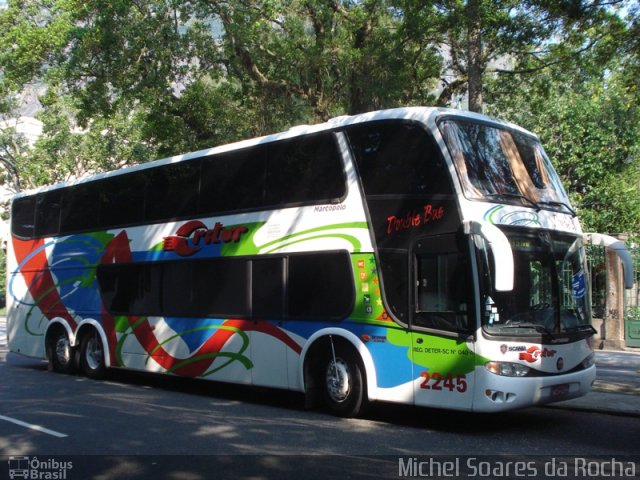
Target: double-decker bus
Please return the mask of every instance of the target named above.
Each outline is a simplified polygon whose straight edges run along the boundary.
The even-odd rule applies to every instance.
[[[512,124],[454,110],[415,107],[337,118],[319,125],[296,127],[286,132],[178,156],[17,195],[12,202],[8,277],[8,335],[10,351],[48,360],[56,372],[79,370],[93,379],[103,377],[108,369],[119,368],[303,391],[309,405],[325,404],[335,415],[356,416],[368,401],[381,401],[474,411],[499,411],[571,398],[586,394],[595,378],[589,285],[581,228],[559,179],[536,136]]]

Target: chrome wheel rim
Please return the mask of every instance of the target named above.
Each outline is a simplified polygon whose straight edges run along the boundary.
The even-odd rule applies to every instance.
[[[71,358],[71,348],[69,340],[66,336],[61,336],[56,340],[55,349],[55,353],[57,361],[62,365],[66,365],[70,362]]]
[[[338,357],[334,362],[333,360],[328,364],[325,380],[328,394],[332,401],[339,403],[343,402],[348,398],[351,388],[351,382],[349,369],[347,363]]]
[[[101,342],[95,334],[88,340],[86,350],[85,357],[87,364],[90,369],[95,370],[101,367],[103,360],[103,351]]]

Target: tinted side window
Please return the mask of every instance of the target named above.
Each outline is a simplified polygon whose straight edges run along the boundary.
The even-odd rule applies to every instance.
[[[349,253],[343,253],[320,253],[291,256],[288,260],[288,313],[290,318],[333,319],[344,318],[353,309],[354,290]]]
[[[213,213],[237,210],[247,210],[307,203],[329,202],[345,196],[346,183],[340,154],[333,133],[299,137],[261,145],[248,149],[216,155],[203,160],[202,165],[199,213]]]
[[[43,193],[36,195],[35,235],[39,237],[46,236],[53,236],[59,233],[62,190],[54,190],[52,191]]]
[[[402,322],[408,323],[408,307],[409,297],[408,293],[409,289],[408,280],[408,263],[407,254],[399,252],[386,250],[379,251],[380,267],[385,295],[391,313],[397,317]]]
[[[408,122],[381,121],[350,127],[346,130],[360,173],[366,195],[431,194],[443,194],[452,193],[448,169],[441,156],[439,147],[421,125]]]
[[[119,225],[129,225],[142,222],[144,218],[144,211],[146,182],[145,171],[140,171],[132,174],[115,176],[111,178],[102,179],[96,187],[100,193],[100,223],[102,227],[107,228],[113,227]]]
[[[140,263],[138,264],[116,264],[102,265],[98,267],[98,278],[104,306],[113,314],[132,315],[161,315],[162,264]]]
[[[320,134],[286,140],[267,145],[266,176],[266,193],[265,204],[271,206],[311,202],[328,202],[332,200],[341,198],[345,193],[345,180],[342,163],[335,138],[333,134]]]
[[[333,132],[315,135],[298,137],[207,157],[160,166],[105,178],[37,195],[34,221],[28,218],[26,199],[19,201],[20,218],[15,221],[16,234],[25,237],[65,234],[98,228],[106,229],[148,222],[152,223],[206,215],[280,207],[305,203],[326,203],[343,197],[346,192],[346,183],[340,154]]]
[[[472,292],[469,275],[471,270],[469,260],[468,247],[454,234],[435,236],[421,240],[417,245],[414,261],[415,289],[415,300],[414,323],[419,326],[441,330],[456,331],[464,331],[468,329],[472,302]]]
[[[90,183],[77,185],[64,190],[63,193],[61,223],[60,228],[61,233],[67,233],[95,228],[99,226],[98,206],[99,192],[94,181]]]
[[[168,262],[160,264],[162,268],[162,314],[168,316],[215,317],[235,316],[242,317],[247,316],[249,309],[249,287],[248,264],[243,258],[225,258],[205,259],[197,261],[182,261]]]
[[[33,197],[24,197],[15,200],[12,205],[11,222],[13,234],[19,237],[26,238],[31,238],[34,234],[35,212],[36,199]]]
[[[264,149],[260,147],[255,147],[249,149],[226,153],[204,158],[201,167],[201,185],[198,211],[203,214],[208,214],[238,210],[245,210],[261,208],[264,203]]]
[[[199,163],[194,161],[166,165],[143,171],[146,177],[147,186],[145,197],[145,218],[149,221],[156,221],[174,219],[193,215],[196,211],[199,186]]]
[[[149,263],[107,264],[98,266],[97,273],[102,299],[106,309],[114,314],[220,318],[225,317],[268,319],[305,319],[341,320],[349,314],[353,307],[355,295],[350,257],[347,252],[316,252],[308,254],[268,257],[234,257]]]
[[[285,305],[286,259],[282,257],[273,258],[255,259],[252,263],[252,316],[256,318],[282,319],[285,314]]]

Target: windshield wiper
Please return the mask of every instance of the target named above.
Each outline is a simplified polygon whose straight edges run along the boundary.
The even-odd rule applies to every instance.
[[[542,325],[533,323],[524,322],[522,323],[516,323],[518,324],[513,323],[509,325],[501,325],[500,328],[505,329],[527,328],[536,330],[539,333],[543,333],[550,336],[553,336],[552,332]]]
[[[592,334],[597,334],[597,330],[591,325],[579,325],[577,326],[569,327],[565,327],[565,332],[588,332]]]
[[[559,201],[542,201],[538,202],[539,205],[556,206],[562,207],[568,210],[570,214],[574,217],[576,217],[577,213],[566,203]]]
[[[531,207],[538,211],[541,209],[538,203],[526,196],[521,194],[511,193],[503,193],[499,194],[491,194],[485,195],[486,198],[495,200],[495,199],[499,200],[503,200],[507,198],[512,198],[522,200]]]

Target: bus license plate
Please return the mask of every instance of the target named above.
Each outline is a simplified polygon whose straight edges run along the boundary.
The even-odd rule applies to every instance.
[[[568,384],[559,384],[561,385],[556,385],[551,387],[551,398],[558,399],[556,398],[561,398],[567,396],[568,396],[570,389],[570,385]]]

